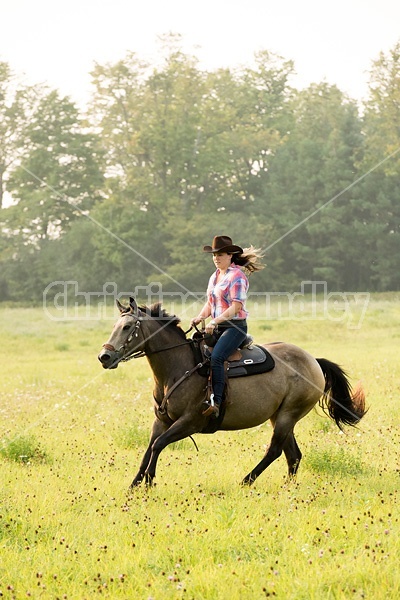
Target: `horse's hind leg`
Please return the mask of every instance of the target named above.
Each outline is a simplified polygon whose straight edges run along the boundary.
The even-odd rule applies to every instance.
[[[264,457],[256,466],[242,481],[242,485],[251,485],[262,472],[274,461],[281,455],[283,450],[289,452],[290,460],[297,456],[293,442],[294,439],[293,432],[294,423],[292,419],[280,419],[278,418],[275,424],[273,436],[272,435],[271,443]],[[291,461],[291,467],[289,468],[296,470],[294,465]],[[289,436],[289,442],[285,445],[289,435],[292,439]]]
[[[294,477],[296,475],[302,456],[302,454],[298,446],[292,429],[288,434],[286,439],[283,445],[283,449],[287,461],[288,469],[288,473],[289,479]],[[276,423],[277,415],[274,415],[270,420],[274,428]]]
[[[292,431],[287,437],[285,441],[283,446],[283,450],[285,454],[288,466],[288,474],[289,478],[293,478],[296,474],[302,457],[302,454],[297,444],[296,440]]]

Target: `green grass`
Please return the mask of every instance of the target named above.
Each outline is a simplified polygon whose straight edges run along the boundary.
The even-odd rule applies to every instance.
[[[29,464],[33,462],[49,462],[49,458],[44,450],[40,446],[32,435],[18,435],[12,439],[5,437],[0,443],[0,457],[5,458],[20,463]]]
[[[87,599],[91,598],[228,600],[273,598],[304,600],[363,598],[394,599],[399,596],[399,472],[400,302],[396,295],[373,296],[360,328],[352,328],[347,321],[310,320],[310,305],[304,305],[306,319],[266,318],[261,307],[252,309],[251,332],[258,342],[282,340],[298,344],[316,356],[331,359],[345,368],[355,385],[361,379],[366,391],[369,410],[358,429],[347,429],[343,435],[321,410],[312,411],[295,429],[303,459],[296,482],[287,483],[285,458],[278,459],[249,489],[238,486],[243,476],[260,460],[272,435],[269,423],[250,430],[195,437],[199,453],[189,439],[167,448],[160,457],[155,488],[127,491],[145,450],[153,417],[151,373],[145,359],[135,360],[109,372],[102,370],[96,356],[111,330],[113,320],[52,322],[40,309],[0,309],[0,357],[2,368],[0,386],[0,593],[4,598]],[[193,311],[181,317],[186,327]]]

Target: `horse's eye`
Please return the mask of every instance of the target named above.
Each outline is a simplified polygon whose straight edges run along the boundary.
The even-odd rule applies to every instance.
[[[126,324],[128,325],[124,325],[123,330],[126,331],[130,329],[130,325]]]

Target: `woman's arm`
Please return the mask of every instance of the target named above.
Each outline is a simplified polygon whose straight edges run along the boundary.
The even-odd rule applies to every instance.
[[[190,322],[191,326],[196,325],[207,318],[211,315],[211,306],[208,300],[204,305],[200,312],[198,316],[193,318]]]

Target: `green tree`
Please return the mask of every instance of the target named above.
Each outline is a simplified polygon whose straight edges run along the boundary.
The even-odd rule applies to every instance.
[[[294,97],[292,103],[294,121],[292,129],[271,161],[270,169],[265,179],[265,197],[264,210],[273,222],[272,237],[267,244],[269,248],[270,270],[275,281],[286,288],[297,289],[302,280],[323,280],[336,289],[346,285],[344,271],[349,259],[349,248],[343,243],[349,216],[353,207],[354,190],[343,193],[357,178],[357,166],[362,155],[363,144],[360,120],[356,104],[345,96],[337,87],[324,83],[314,84]]]
[[[33,87],[25,86],[21,85],[16,77],[7,63],[0,61],[0,210],[3,206],[3,202],[7,176],[11,169],[16,163],[25,149],[28,142],[27,126],[40,96],[41,89],[39,86]]]
[[[73,220],[92,207],[99,195],[103,180],[101,169],[101,156],[95,135],[84,131],[84,126],[76,106],[67,98],[60,98],[58,91],[52,91],[42,98],[27,128],[29,143],[25,148],[18,164],[10,175],[7,187],[17,204],[13,211],[15,219],[12,225],[17,228],[26,242],[36,243],[40,240],[61,235],[70,225]]]
[[[400,276],[398,268],[398,256],[400,252],[400,131],[400,41],[387,54],[381,53],[378,59],[374,62],[370,73],[369,96],[365,104],[364,119],[364,128],[366,139],[366,148],[362,169],[367,175],[363,183],[363,199],[365,208],[360,228],[369,233],[365,237],[370,248],[369,259],[371,289],[390,290],[400,290]]]
[[[101,168],[101,154],[97,146],[96,136],[86,130],[76,107],[68,98],[61,98],[55,90],[40,99],[38,106],[25,130],[27,139],[17,163],[8,178],[7,188],[16,203],[1,212],[3,237],[7,242],[1,255],[3,276],[10,294],[15,296],[19,286],[29,298],[39,298],[42,291],[52,277],[62,279],[62,273],[48,267],[49,263],[56,266],[60,239],[76,219],[84,216],[99,198],[103,179]]]
[[[110,197],[99,210],[103,222],[111,223],[113,231],[136,247],[140,247],[145,256],[167,273],[162,279],[165,284],[170,277],[186,286],[198,287],[205,277],[205,268],[194,269],[187,262],[188,246],[197,252],[205,240],[215,235],[217,226],[227,227],[228,222],[243,233],[243,222],[250,219],[260,195],[262,174],[267,168],[268,158],[280,143],[281,131],[288,127],[283,117],[288,91],[287,80],[293,65],[265,52],[258,54],[255,67],[237,72],[224,69],[209,73],[200,71],[195,58],[184,54],[179,47],[179,39],[169,37],[164,42],[165,61],[158,67],[150,71],[133,56],[113,66],[97,67],[93,73],[96,90],[91,115],[101,115],[97,122],[107,156],[109,173],[117,176],[109,179]],[[114,242],[102,232],[99,247],[109,256],[114,253],[117,270],[119,261]],[[142,264],[142,277],[159,278],[160,272]]]

